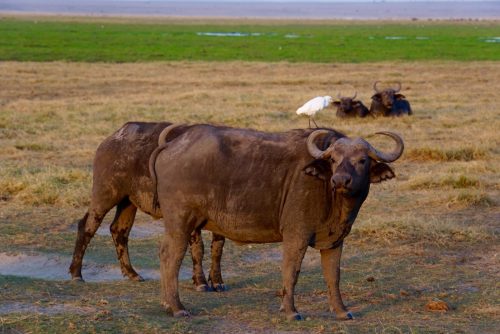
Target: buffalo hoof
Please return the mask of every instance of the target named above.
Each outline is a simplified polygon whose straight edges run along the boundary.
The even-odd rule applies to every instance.
[[[138,275],[134,275],[136,276],[132,276],[131,275],[130,280],[138,282],[144,282],[145,280],[142,276]]]
[[[224,285],[226,284],[216,284],[212,286],[213,291],[218,292],[223,292],[227,290],[226,286]]]
[[[173,316],[176,318],[190,317],[191,315],[188,311],[184,310],[180,310],[178,311],[173,313]]]
[[[72,277],[72,281],[74,282],[78,282],[83,283],[85,282],[83,278],[81,277]]]
[[[354,320],[354,317],[351,312],[343,312],[345,313],[341,313],[337,315],[337,319],[344,320]]]
[[[195,288],[196,291],[199,292],[206,292],[211,291],[210,287],[206,284],[200,284],[202,285],[197,285]]]
[[[304,320],[303,316],[299,313],[294,313],[287,315],[287,319],[291,321],[299,321]]]

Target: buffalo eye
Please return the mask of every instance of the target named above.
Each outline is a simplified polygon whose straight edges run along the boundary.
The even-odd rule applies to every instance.
[[[332,164],[335,164],[337,162],[332,158],[330,159]]]
[[[364,165],[366,162],[366,158],[363,158],[359,160],[358,163]]]

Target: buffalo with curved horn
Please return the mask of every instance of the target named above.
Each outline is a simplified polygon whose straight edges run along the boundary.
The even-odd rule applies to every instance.
[[[332,129],[302,129],[279,133],[271,133],[252,130],[209,125],[194,125],[184,129],[183,133],[162,146],[150,159],[150,171],[165,223],[165,234],[160,247],[161,282],[161,297],[163,305],[176,316],[190,316],[179,298],[178,283],[179,270],[192,232],[205,229],[240,243],[263,243],[282,242],[283,250],[282,276],[283,284],[281,308],[289,319],[303,319],[294,304],[294,293],[303,258],[308,247],[320,250],[323,273],[328,287],[328,300],[330,309],[339,319],[353,319],[352,315],[343,304],[339,288],[340,276],[340,261],[344,239],[349,233],[363,202],[368,195],[371,183],[376,183],[396,177],[393,171],[386,163],[396,161],[404,150],[403,139],[391,132],[377,133],[392,139],[397,144],[392,152],[383,152],[376,149],[365,139],[348,137]]]
[[[372,97],[372,100],[369,113],[374,116],[392,116],[411,115],[412,113],[411,107],[409,103],[404,95],[399,93],[402,87],[400,82],[396,82],[397,86],[383,89],[379,88],[378,85],[381,81],[375,81],[373,87],[375,93]]]
[[[332,103],[337,109],[336,116],[341,118],[360,117],[362,118],[368,116],[369,112],[368,108],[359,100],[356,100],[357,92],[355,92],[354,96],[350,97],[343,97],[340,92],[337,96],[337,100]]]

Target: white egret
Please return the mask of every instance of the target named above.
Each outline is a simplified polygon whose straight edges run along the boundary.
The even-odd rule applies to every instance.
[[[299,115],[305,115],[309,116],[309,129],[311,126],[311,119],[317,128],[318,126],[314,119],[315,114],[320,111],[327,107],[331,104],[333,100],[331,96],[319,96],[312,99],[307,102],[301,107],[297,109],[296,113]]]

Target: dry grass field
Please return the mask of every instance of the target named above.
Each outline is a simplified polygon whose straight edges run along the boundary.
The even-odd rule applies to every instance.
[[[278,312],[279,300],[275,294],[280,287],[280,245],[237,246],[228,241],[222,263],[229,292],[199,294],[191,287],[187,260],[180,296],[195,315],[191,319],[175,320],[163,313],[159,304],[157,279],[138,284],[122,280],[79,284],[59,279],[67,273],[58,272],[59,281],[0,275],[0,332],[89,332],[250,333],[255,332],[286,333],[374,332],[379,333],[496,333],[500,327],[499,199],[500,132],[500,62],[393,62],[358,64],[304,64],[227,62],[223,63],[191,62],[117,64],[1,62],[0,67],[0,256],[0,261],[23,255],[58,257],[67,268],[73,247],[77,219],[81,218],[89,202],[93,154],[98,144],[127,121],[205,122],[270,131],[278,131],[307,126],[307,119],[295,115],[296,108],[313,96],[355,93],[369,106],[373,80],[402,81],[402,92],[411,101],[415,116],[395,119],[340,120],[328,109],[316,118],[319,125],[332,127],[352,136],[365,136],[380,130],[391,130],[403,135],[406,147],[403,157],[393,164],[398,179],[374,186],[345,244],[341,287],[347,305],[355,312],[356,321],[338,322],[327,311],[327,299],[317,251],[309,250],[297,287],[297,306],[308,320],[291,324]],[[157,254],[159,234],[131,240],[131,257],[139,270],[158,270]],[[86,259],[102,266],[117,266],[110,236],[101,235],[92,240]],[[135,228],[145,228],[152,219],[139,214]],[[450,309],[433,312],[430,302],[443,301]],[[370,140],[383,149],[385,143],[374,138]]]

